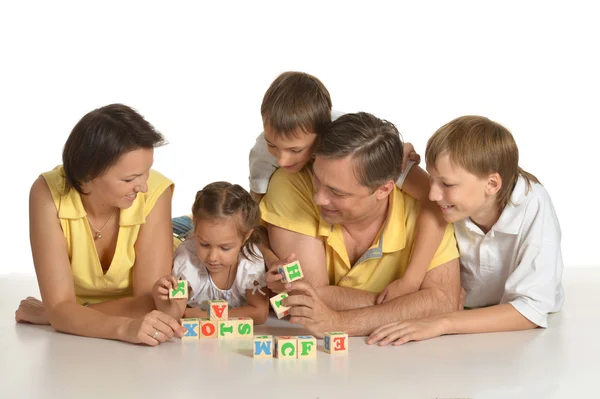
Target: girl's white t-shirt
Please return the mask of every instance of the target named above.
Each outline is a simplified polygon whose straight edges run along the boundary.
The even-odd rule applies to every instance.
[[[227,300],[229,307],[241,307],[247,305],[246,290],[253,289],[252,295],[266,295],[265,290],[261,288],[266,286],[265,271],[265,265],[260,251],[255,245],[253,249],[261,258],[255,259],[248,254],[248,259],[240,253],[238,260],[237,274],[229,277],[235,281],[229,290],[222,290],[215,286],[206,267],[197,255],[195,238],[189,238],[180,245],[175,252],[172,274],[179,279],[188,281],[188,285],[192,291],[187,305],[207,309],[206,302],[210,300]]]

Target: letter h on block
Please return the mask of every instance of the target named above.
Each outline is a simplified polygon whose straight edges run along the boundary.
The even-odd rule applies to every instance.
[[[224,300],[213,300],[209,302],[209,309],[208,311],[210,320],[228,320],[228,303]]]
[[[348,352],[348,335],[342,332],[329,332],[324,334],[324,346],[325,352],[331,355],[335,354],[346,353]]]
[[[289,313],[290,307],[283,306],[281,302],[283,299],[288,297],[288,293],[281,293],[277,295],[270,299],[271,305],[276,314],[277,318],[280,319],[288,315]]]
[[[263,336],[255,336],[253,343],[253,358],[273,358],[273,337],[270,335],[265,335]]]
[[[281,266],[278,271],[282,276],[282,283],[289,283],[303,278],[303,273],[299,261],[294,261],[294,262]]]

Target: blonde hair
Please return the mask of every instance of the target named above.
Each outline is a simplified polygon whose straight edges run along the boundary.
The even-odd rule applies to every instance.
[[[448,154],[452,163],[481,178],[487,177],[490,173],[498,173],[502,180],[502,186],[497,195],[497,203],[501,210],[509,203],[511,195],[519,176],[523,176],[527,182],[529,189],[532,182],[540,184],[539,180],[533,175],[520,168],[518,164],[519,158],[518,147],[510,131],[500,124],[482,116],[463,116],[453,120],[438,129],[428,141],[425,156],[427,164],[435,165],[438,158],[443,155]]]
[[[259,206],[252,198],[248,192],[239,185],[226,182],[216,182],[206,185],[202,190],[198,191],[192,208],[193,220],[195,225],[202,220],[208,220],[223,219],[231,217],[237,217],[237,231],[243,241],[248,233],[252,230],[251,236],[243,243],[241,254],[248,259],[248,255],[256,259],[262,258],[253,250],[253,245],[257,245],[264,241],[266,234],[264,227],[260,226],[261,216]]]

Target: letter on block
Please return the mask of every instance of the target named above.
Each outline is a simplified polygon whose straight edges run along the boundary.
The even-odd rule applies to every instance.
[[[195,340],[199,339],[199,329],[200,323],[198,319],[194,318],[184,318],[180,320],[182,326],[186,328],[186,332],[182,338],[182,340]]]
[[[217,331],[218,333],[218,328],[217,321],[211,320],[207,318],[199,319],[200,323],[200,339],[216,339],[218,336]]]
[[[169,291],[169,298],[174,299],[188,299],[188,282],[185,280],[179,280],[177,285],[178,286],[173,289]]]
[[[288,315],[289,313],[290,307],[282,306],[281,302],[284,298],[288,297],[288,293],[281,293],[277,295],[270,299],[271,305],[276,314],[277,318],[280,319]]]
[[[228,320],[228,303],[224,300],[214,300],[209,302],[209,310],[208,312],[210,320]]]
[[[234,333],[233,322],[228,320],[219,320],[218,323],[218,339],[233,339],[234,337]]]
[[[230,318],[230,320],[233,324],[234,332],[234,338],[249,338],[253,337],[253,319],[249,317],[239,317],[237,318]]]
[[[299,260],[294,262],[284,265],[279,268],[279,272],[283,277],[281,281],[284,283],[292,282],[303,278],[303,275]]]
[[[297,355],[298,359],[311,358],[316,358],[317,354],[317,342],[315,336],[297,336]]]
[[[329,332],[324,334],[324,348],[326,353],[333,355],[333,354],[344,353],[348,353],[348,335],[342,332]]]
[[[263,336],[255,336],[253,343],[253,358],[273,358],[273,337],[270,335],[265,335]]]
[[[275,356],[279,359],[297,359],[297,338],[290,336],[279,336],[275,338]]]

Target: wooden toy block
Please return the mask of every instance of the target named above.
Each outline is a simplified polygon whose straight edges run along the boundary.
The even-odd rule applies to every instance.
[[[311,358],[316,358],[317,354],[317,339],[313,336],[297,336],[297,355],[298,359]]]
[[[292,308],[281,305],[281,302],[283,299],[288,297],[288,293],[281,293],[277,295],[270,299],[271,305],[276,314],[277,318],[280,319],[288,315],[289,315],[289,310]]]
[[[218,322],[217,320],[218,326],[218,339],[233,339],[234,337],[234,329],[233,322],[228,320],[219,320]]]
[[[290,336],[279,336],[275,338],[275,357],[279,359],[297,359],[297,338]]]
[[[216,339],[218,336],[218,326],[217,321],[211,320],[207,318],[199,319],[200,325],[200,339]]]
[[[208,308],[209,319],[214,320],[228,320],[228,303],[224,300],[214,300],[209,302],[209,310]]]
[[[253,340],[253,358],[273,358],[273,337],[270,335],[265,335],[263,336],[255,336]]]
[[[284,265],[279,268],[279,273],[283,276],[282,283],[289,283],[303,278],[303,273],[299,261],[295,261],[288,264]]]
[[[324,336],[324,346],[325,352],[331,355],[335,354],[348,353],[348,335],[342,332],[327,332]]]
[[[249,338],[253,337],[253,319],[249,317],[238,317],[229,319],[233,322],[234,330],[234,338]]]
[[[169,298],[172,299],[188,299],[188,282],[185,280],[178,280],[178,282],[177,287],[169,291]]]
[[[186,328],[186,332],[182,338],[182,340],[195,340],[199,339],[200,321],[195,318],[184,318],[180,320],[182,326]]]

